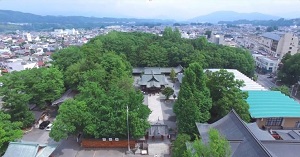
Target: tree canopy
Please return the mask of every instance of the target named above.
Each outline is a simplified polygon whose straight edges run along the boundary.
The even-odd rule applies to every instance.
[[[247,50],[209,43],[205,38],[191,39],[187,39],[181,38],[181,34],[177,29],[173,30],[168,27],[164,31],[162,37],[148,33],[136,32],[126,33],[128,32],[111,32],[104,36],[97,36],[81,48],[82,51],[86,51],[87,49],[96,50],[95,48],[101,43],[102,50],[107,51],[113,51],[119,54],[124,54],[129,62],[134,67],[151,67],[153,66],[170,67],[181,65],[185,67],[194,62],[202,63],[201,64],[203,68],[224,68],[237,69],[251,78],[254,73],[254,67],[255,69],[254,61],[251,55]],[[61,58],[62,62],[65,59]]]
[[[0,156],[5,151],[9,143],[9,142],[13,141],[22,137],[23,133],[21,129],[22,123],[20,122],[11,122],[10,119],[11,118],[9,114],[6,114],[2,111],[0,111]]]
[[[1,95],[4,95],[3,100],[4,102],[3,107],[6,113],[10,114],[12,122],[18,121],[23,123],[22,127],[29,127],[33,123],[34,119],[33,113],[29,109],[29,105],[36,105],[42,108],[47,104],[49,104],[56,99],[59,98],[64,91],[63,75],[58,69],[54,68],[41,68],[37,69],[35,68],[33,69],[20,71],[7,74],[1,77],[1,81],[3,85],[0,89]]]
[[[278,73],[278,79],[285,84],[290,85],[292,85],[296,83],[300,80],[300,70],[299,72],[300,66],[300,54],[298,53],[294,55],[292,55],[288,54],[283,57],[282,61],[282,65]]]
[[[144,136],[145,132],[150,126],[147,120],[150,113],[149,108],[143,104],[143,96],[140,91],[136,91],[132,85],[133,81],[131,77],[131,69],[130,64],[126,61],[124,56],[116,54],[112,52],[101,53],[101,47],[96,51],[83,51],[89,54],[76,63],[67,68],[66,74],[69,79],[75,81],[72,86],[77,87],[79,93],[74,100],[64,102],[60,107],[59,114],[49,135],[57,141],[66,138],[69,134],[83,133],[87,137],[93,137],[97,138],[106,137],[110,137],[123,138],[127,136],[127,127],[126,125],[127,105],[129,109],[129,124],[131,137],[138,138]],[[97,55],[100,57],[93,57]]]
[[[280,91],[281,93],[286,95],[287,96],[291,97],[290,92],[290,90],[287,86],[283,85],[282,86],[276,87],[272,87],[271,90],[274,91]]]
[[[166,96],[166,100],[168,100],[170,96],[174,94],[174,90],[170,87],[165,87],[167,88],[163,89],[162,94]]]
[[[179,92],[178,99],[175,103],[173,108],[176,115],[177,119],[178,132],[187,134],[193,137],[197,133],[197,129],[195,123],[196,122],[205,122],[210,119],[210,115],[209,110],[211,109],[212,101],[210,97],[209,89],[206,86],[206,76],[203,71],[202,67],[197,63],[193,63],[185,70],[181,88]]]
[[[191,145],[184,154],[185,157],[227,157],[231,156],[231,149],[229,143],[225,138],[226,137],[221,136],[217,130],[215,129],[210,129],[208,133],[209,135],[209,140],[208,144],[204,144],[202,140],[197,138]]]
[[[243,120],[247,122],[250,121],[249,105],[246,101],[248,94],[240,89],[244,85],[243,81],[237,80],[235,80],[234,74],[222,69],[219,71],[213,72],[207,71],[208,78],[207,85],[210,91],[210,92],[212,99],[212,107],[210,111],[211,115],[211,120],[210,118],[209,122],[214,122],[220,119],[229,113],[231,109],[235,109],[235,110]]]

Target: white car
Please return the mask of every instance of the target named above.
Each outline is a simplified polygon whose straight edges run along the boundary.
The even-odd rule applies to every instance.
[[[51,122],[46,128],[45,130],[47,131],[51,131],[51,129],[53,125]]]

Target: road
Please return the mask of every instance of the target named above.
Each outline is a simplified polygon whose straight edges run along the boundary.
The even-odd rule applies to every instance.
[[[277,87],[277,85],[275,85],[272,81],[273,78],[268,78],[269,75],[265,75],[256,73],[256,74],[258,77],[258,78],[256,82],[258,83],[264,87],[268,89],[272,88],[273,87]]]

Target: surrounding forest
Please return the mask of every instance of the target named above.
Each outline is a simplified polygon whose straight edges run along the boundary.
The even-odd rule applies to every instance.
[[[129,121],[130,137],[137,138],[144,136],[150,125],[147,119],[151,112],[148,107],[143,104],[143,96],[141,92],[133,88],[132,67],[151,67],[155,66],[166,67],[174,67],[180,65],[186,67],[184,80],[174,110],[178,117],[178,129],[180,133],[186,133],[195,140],[195,121],[200,122],[215,121],[229,112],[228,108],[234,108],[244,120],[248,120],[248,112],[245,112],[248,106],[241,100],[246,98],[247,94],[240,91],[238,87],[242,86],[242,82],[235,82],[231,74],[224,70],[219,73],[205,74],[203,68],[226,68],[237,69],[251,78],[254,73],[254,61],[249,52],[242,49],[212,44],[204,38],[192,39],[182,39],[179,31],[166,28],[162,36],[138,32],[129,33],[119,32],[111,32],[104,36],[98,36],[81,47],[68,47],[53,54],[52,67],[20,71],[4,75],[1,79],[2,85],[0,92],[4,97],[4,121],[0,121],[0,126],[5,125],[7,121],[15,122],[15,136],[10,136],[10,141],[19,137],[18,129],[30,127],[34,121],[33,115],[28,105],[33,104],[40,108],[44,108],[59,97],[67,89],[73,89],[79,93],[74,99],[66,101],[60,105],[54,126],[49,135],[57,141],[64,139],[71,135],[80,133],[87,137],[99,138],[104,137],[112,137],[125,138],[127,134],[126,115],[129,114]],[[220,94],[214,89],[223,87]],[[182,110],[191,114],[182,115]],[[226,104],[226,108],[220,107],[222,103]],[[1,144],[7,145],[9,141],[5,141]],[[221,95],[215,98],[216,93]],[[238,106],[239,102],[245,105]],[[215,113],[218,109],[221,112]]]

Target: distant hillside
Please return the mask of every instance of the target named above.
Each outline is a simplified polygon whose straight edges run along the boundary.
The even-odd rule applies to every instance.
[[[219,12],[215,12],[202,16],[198,16],[188,21],[193,22],[202,22],[217,23],[220,21],[228,21],[245,20],[276,20],[280,18],[280,17],[269,15],[264,14],[260,13],[239,13],[231,11],[217,11]]]
[[[83,28],[90,27],[90,28],[103,26],[120,24],[124,25],[129,24],[127,25],[133,24],[137,25],[150,24],[158,24],[173,23],[173,20],[147,19],[125,18],[113,18],[105,17],[99,18],[95,17],[73,16],[42,16],[29,13],[25,13],[16,11],[4,10],[0,10],[0,32],[3,27],[11,26],[10,22],[11,23],[28,23],[31,25],[22,26],[18,26],[19,29],[33,30],[38,29],[49,29],[58,27],[63,28]]]
[[[246,24],[250,24],[258,26],[260,25],[263,26],[291,26],[295,25],[300,26],[300,18],[292,19],[286,19],[280,18],[282,19],[274,20],[251,20],[253,21],[248,20],[244,20],[230,21],[221,21],[217,23],[222,24],[229,24],[233,25]]]

